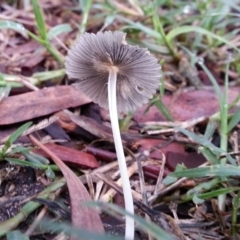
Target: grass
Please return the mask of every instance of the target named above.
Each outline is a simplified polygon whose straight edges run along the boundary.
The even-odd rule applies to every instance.
[[[44,82],[54,79],[56,83],[60,83],[65,74],[63,67],[65,50],[59,50],[53,45],[53,40],[58,40],[59,35],[76,31],[75,37],[87,31],[101,28],[126,31],[128,35],[128,41],[147,48],[163,61],[163,84],[158,95],[150,102],[149,106],[155,105],[169,121],[174,121],[169,108],[162,103],[161,99],[166,92],[174,94],[168,86],[173,84],[165,71],[168,65],[174,66],[177,72],[183,56],[192,60],[198,71],[203,71],[210,81],[218,99],[219,111],[208,118],[206,127],[200,133],[197,126],[187,129],[180,127],[175,128],[176,132],[196,142],[191,147],[203,154],[207,162],[207,166],[187,170],[185,166],[178,166],[175,171],[167,176],[163,182],[166,186],[170,186],[183,177],[195,180],[196,185],[190,189],[182,189],[181,193],[177,196],[165,194],[161,200],[165,202],[175,201],[176,203],[191,202],[200,205],[208,199],[217,199],[219,210],[231,212],[232,219],[231,226],[231,236],[235,237],[239,234],[237,226],[240,193],[239,188],[239,180],[240,173],[236,155],[229,154],[235,150],[228,144],[235,131],[239,134],[240,109],[239,104],[240,94],[233,104],[228,103],[229,88],[233,85],[239,86],[239,76],[240,72],[238,55],[240,51],[238,42],[239,30],[239,14],[232,14],[232,9],[238,9],[237,1],[232,1],[230,7],[230,1],[189,1],[188,4],[180,0],[174,1],[160,0],[143,4],[139,1],[129,1],[130,10],[123,3],[115,4],[111,1],[80,1],[75,10],[79,14],[79,9],[83,10],[81,21],[76,23],[76,28],[68,23],[60,24],[50,28],[45,19],[45,15],[37,0],[30,0],[36,22],[36,31],[29,31],[21,22],[9,20],[0,20],[0,29],[4,30],[9,29],[16,31],[25,37],[29,37],[42,45],[57,64],[57,69],[36,72],[31,76],[25,77],[34,85],[40,86]],[[30,123],[26,123],[20,128],[1,146],[0,157],[1,161],[5,160],[17,164],[22,164],[43,170],[47,176],[55,178],[58,168],[37,156],[29,156],[26,148],[14,149],[13,144],[18,137],[29,127]],[[8,234],[8,239],[14,239],[10,233],[29,214],[41,204],[30,202],[23,206],[24,212],[20,212],[17,216],[0,224],[0,236]],[[12,73],[0,73],[0,84],[2,91],[21,87],[20,75]],[[210,67],[212,63],[216,63],[218,73],[222,76],[222,87],[216,77],[216,70]],[[50,186],[55,190],[64,184],[64,180],[60,179]],[[216,145],[211,141],[215,133],[219,134],[220,144]],[[13,156],[16,152],[28,160],[24,163]],[[156,231],[156,226],[148,225],[145,230],[157,238],[156,232],[150,232],[152,226]],[[47,187],[41,194],[45,197],[51,197]],[[230,198],[233,204],[226,209],[226,198]],[[125,121],[128,129],[132,115],[128,115]],[[190,83],[185,78],[185,85],[190,85]],[[135,216],[136,221],[140,220]]]

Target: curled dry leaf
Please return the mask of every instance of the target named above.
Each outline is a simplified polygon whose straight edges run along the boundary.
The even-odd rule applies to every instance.
[[[52,159],[58,166],[61,170],[66,180],[69,192],[71,204],[71,216],[73,227],[80,228],[101,233],[104,232],[103,226],[100,217],[98,213],[95,209],[84,206],[81,203],[88,201],[91,201],[91,199],[88,192],[80,180],[70,168],[59,158],[46,147],[40,143],[37,139],[30,135],[30,139],[39,147],[52,158]]]

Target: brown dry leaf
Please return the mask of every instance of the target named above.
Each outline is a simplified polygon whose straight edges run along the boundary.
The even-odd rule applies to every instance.
[[[67,117],[73,122],[80,127],[94,135],[100,138],[112,138],[111,129],[108,127],[104,125],[99,123],[93,119],[82,115],[80,116],[78,116],[67,110],[63,112],[68,115],[65,117],[61,114],[62,119],[67,119]],[[62,121],[59,123],[63,123],[63,121]],[[62,125],[63,127],[63,124]]]
[[[206,89],[202,90],[195,90],[181,93],[175,100],[173,96],[164,96],[163,99],[164,104],[168,107],[168,109],[171,113],[175,121],[186,121],[192,119],[198,118],[204,116],[209,116],[219,111],[219,106],[218,102],[217,97],[213,89]],[[147,121],[167,121],[164,117],[160,112],[155,106],[151,107],[145,115],[144,112],[147,107],[147,104],[137,110],[134,116],[134,120],[135,120],[139,123],[143,123]],[[234,87],[236,88],[229,88],[228,94],[230,103],[235,100],[238,95],[240,91],[240,88]]]
[[[169,151],[167,154],[166,159],[166,164],[169,169],[173,171],[174,171],[178,163],[179,164],[183,164],[188,168],[196,168],[206,162],[206,160],[204,156],[203,155],[196,152],[186,152],[183,154],[178,153]]]
[[[14,47],[12,47],[10,46],[5,49],[5,53],[9,55],[10,56],[11,56],[17,53],[20,55],[35,52],[33,51],[37,51],[35,50],[41,47],[41,45],[39,43],[34,40],[29,40],[31,41],[28,41],[22,44],[18,45]]]
[[[99,158],[103,161],[107,162],[111,162],[115,160],[116,160],[117,156],[116,157],[116,153],[108,151],[109,150],[103,150],[105,149],[98,148],[88,145],[85,149],[87,153],[88,153],[92,154],[98,158]]]
[[[99,215],[96,209],[90,208],[82,205],[83,202],[91,201],[91,199],[88,192],[83,184],[80,180],[68,166],[49,149],[42,144],[36,139],[30,135],[29,136],[32,142],[42,149],[46,153],[47,153],[58,166],[61,170],[66,180],[70,196],[71,206],[71,213],[72,223],[74,227],[96,232],[103,233],[104,229]]]
[[[204,116],[209,116],[220,110],[219,107],[217,98],[215,93],[213,89],[203,90],[196,90],[182,93],[181,95],[174,100],[174,96],[164,96],[163,101],[170,111],[176,121],[185,121],[198,118]],[[174,170],[177,164],[183,164],[189,168],[193,168],[197,167],[205,162],[205,158],[200,154],[195,153],[185,152],[184,145],[177,143],[170,143],[169,145],[151,153],[150,157],[157,159],[162,159],[162,154],[166,155],[166,162],[165,173]],[[137,110],[133,118],[139,123],[143,123],[147,121],[154,121],[158,122],[166,120],[160,112],[155,106],[151,107],[149,111],[145,115],[144,113],[146,106]],[[142,139],[138,140],[138,144],[142,146],[141,151],[148,150],[157,145],[165,143],[163,140],[153,139]],[[144,167],[144,173],[153,178],[157,178],[159,171],[160,167],[157,165],[149,165]],[[238,95],[240,91],[240,88],[230,88],[228,93],[229,95],[229,100],[230,104]]]
[[[166,175],[170,172],[174,170],[178,163],[179,164],[184,164],[186,167],[191,168],[195,168],[206,162],[205,158],[202,155],[195,152],[186,152],[185,149],[184,144],[182,144],[175,142],[173,142],[157,150],[150,153],[150,158],[161,160],[163,155],[163,153],[166,157],[166,164],[164,172],[164,175]],[[141,145],[141,151],[147,150],[165,143],[165,141],[160,139],[148,139],[145,138],[138,140],[138,144]],[[157,178],[159,173],[160,167],[159,165],[146,165],[148,166],[144,166],[144,170],[145,174],[155,179]]]
[[[5,125],[20,122],[47,115],[67,108],[79,106],[90,102],[92,101],[82,93],[77,90],[71,86],[56,86],[53,87],[42,89],[38,91],[30,92],[14,96],[9,97],[2,100],[0,104],[0,125]]]
[[[162,154],[166,155],[168,151],[169,152],[173,152],[183,154],[185,153],[185,150],[184,145],[176,142],[173,142],[168,144],[162,148],[151,153],[150,156],[152,158],[158,159],[162,159]],[[166,143],[166,140],[147,138],[142,138],[137,141],[138,145],[142,146],[140,148],[141,151],[149,150],[154,147],[161,146],[161,145]]]
[[[160,170],[160,166],[154,165],[145,165],[147,166],[143,166],[144,175],[151,178],[152,179],[157,180],[159,175]],[[163,172],[163,175],[164,177],[168,175],[171,171],[169,171],[169,170],[165,168]]]
[[[21,58],[19,61],[19,65],[21,68],[25,68],[32,69],[43,61],[45,58],[44,53],[45,55],[46,51],[44,48],[39,48],[39,50],[34,53],[31,54],[31,56],[27,56],[27,54],[22,57]]]
[[[63,146],[58,145],[56,144],[51,143],[43,145],[45,146],[58,157],[63,161],[66,162],[71,163],[89,168],[94,169],[94,168],[98,168],[100,166],[96,159],[93,155],[83,152],[70,148]],[[48,156],[45,152],[40,149],[36,149],[38,150],[34,150],[34,152],[41,155],[46,157]]]

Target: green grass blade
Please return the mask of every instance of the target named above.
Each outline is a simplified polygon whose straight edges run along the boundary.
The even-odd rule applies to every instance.
[[[230,131],[239,123],[240,119],[240,106],[237,111],[234,113],[229,122],[228,127],[228,132],[232,132]]]
[[[34,163],[48,165],[50,163],[48,159],[40,155],[36,154],[33,152],[26,151],[22,151],[22,153],[26,158],[29,161]]]
[[[195,141],[201,145],[210,149],[214,152],[217,152],[215,153],[219,154],[223,153],[223,151],[208,140],[203,137],[200,137],[196,134],[185,129],[179,127],[175,127],[178,131],[182,132],[182,133],[190,138],[191,138]]]
[[[58,35],[62,33],[67,33],[72,31],[72,29],[70,25],[68,24],[60,24],[50,29],[47,34],[47,38],[49,41],[54,38]]]
[[[1,101],[1,100],[9,96],[9,94],[11,90],[11,86],[9,85],[4,86],[6,87],[0,87],[0,103]]]
[[[153,25],[155,30],[161,34],[161,36],[162,40],[167,48],[168,48],[169,52],[173,57],[173,58],[177,60],[178,59],[177,52],[176,54],[173,44],[172,46],[172,41],[168,41],[168,38],[167,40],[166,35],[161,22],[160,21],[159,16],[157,12],[157,7],[155,12],[154,10],[154,13],[152,17],[152,19]],[[161,43],[161,39],[157,39],[157,43],[158,41],[160,45]]]
[[[29,237],[25,235],[18,230],[17,230],[7,233],[7,240],[29,240]]]
[[[23,36],[27,37],[27,33],[25,28],[22,24],[7,20],[0,20],[0,29],[11,29],[22,34]]]
[[[16,158],[12,158],[8,157],[4,159],[12,164],[15,164],[21,166],[29,166],[34,168],[43,169],[41,170],[46,170],[50,167],[54,170],[58,170],[59,172],[59,168],[55,165],[44,165],[39,163],[26,161],[20,160]]]
[[[220,113],[221,118],[220,123],[221,124],[220,131],[220,137],[221,135],[220,143],[220,147],[223,151],[227,152],[228,148],[228,100],[229,76],[228,74],[229,70],[230,62],[228,59],[228,63],[226,67],[225,75],[224,90],[223,99],[221,102],[221,99],[218,99],[219,103],[222,102],[222,107],[221,105],[220,108],[221,110]],[[226,195],[224,194],[218,196],[218,205],[220,210],[223,211],[225,210]],[[224,165],[226,164],[227,158],[225,157],[221,159],[221,164]]]
[[[21,166],[29,166],[34,168],[43,169],[44,169],[44,170],[48,168],[44,168],[42,167],[43,165],[39,163],[26,161],[15,158],[6,157],[5,160],[12,164],[15,164]]]
[[[152,107],[154,104],[158,109],[164,116],[167,120],[172,121],[174,120],[173,117],[168,109],[162,101],[161,98],[157,97],[155,97],[151,100],[150,100],[149,104],[145,110],[144,113],[145,114],[149,111],[150,107]]]
[[[165,105],[161,100],[159,100],[154,103],[154,104],[166,118],[166,119],[170,121],[174,121],[174,120],[171,114],[168,109]]]
[[[49,231],[53,233],[60,233],[64,232],[64,234],[65,234],[72,237],[71,239],[81,239],[85,240],[89,239],[94,240],[124,240],[124,238],[122,237],[112,236],[110,235],[97,233],[93,231],[89,231],[82,229],[78,229],[70,225],[65,223],[61,223],[47,219],[43,219],[45,220],[40,223],[40,227],[45,230]]]
[[[50,179],[54,179],[56,176],[54,172],[50,166],[45,170],[45,172],[46,176]]]
[[[240,168],[238,167],[227,164],[228,165],[224,165],[218,164],[220,165],[212,165],[214,166],[196,168],[183,170],[181,171],[171,173],[168,175],[175,177],[180,177],[197,178],[209,176],[216,176],[221,178],[223,177],[240,176]]]
[[[20,153],[24,155],[28,161],[39,164],[47,165],[51,162],[48,159],[43,156],[38,154],[31,151],[31,148],[26,148],[22,146],[16,146],[18,147],[14,147],[11,151],[11,153]]]
[[[31,0],[35,17],[37,24],[38,29],[40,36],[40,38],[39,38],[35,35],[29,31],[27,31],[28,35],[43,45],[54,57],[58,62],[62,63],[64,62],[64,58],[60,52],[52,45],[50,43],[47,37],[47,33],[45,23],[43,16],[43,13],[39,5],[37,0]]]
[[[80,34],[83,34],[84,33],[86,29],[87,23],[88,18],[90,9],[91,9],[92,1],[93,0],[79,0],[80,4],[81,7],[83,12],[83,16],[80,28]]]
[[[45,40],[47,40],[47,32],[44,19],[43,17],[43,13],[39,5],[37,0],[31,0],[31,1],[33,8],[34,13],[36,22],[37,24],[38,30],[42,39]]]
[[[168,41],[170,41],[177,36],[184,33],[195,32],[204,35],[209,36],[217,40],[230,46],[238,52],[240,53],[240,51],[234,44],[220,36],[213,33],[203,28],[196,26],[180,26],[176,28],[175,28],[168,33],[166,37]]]
[[[205,65],[203,62],[199,62],[199,64],[207,75],[209,79],[213,85],[215,91],[217,95],[218,100],[220,109],[220,114],[222,114],[224,106],[224,102],[223,95],[219,86],[214,77],[207,67]]]
[[[11,135],[6,142],[2,150],[2,155],[4,155],[9,148],[10,148],[14,141],[15,141],[21,136],[23,132],[29,128],[31,126],[32,122],[28,122],[26,123],[19,128],[14,132]]]
[[[207,190],[209,190],[213,188],[221,182],[222,181],[218,178],[214,178],[209,181],[201,183],[195,187],[191,189],[187,192],[187,195],[192,196],[190,195],[198,194]]]
[[[209,192],[203,193],[197,196],[200,198],[205,199],[210,199],[216,197],[218,197],[220,195],[226,194],[239,190],[239,188],[235,187],[229,187],[227,188],[223,188],[215,190]]]
[[[25,28],[22,24],[11,21],[5,20],[0,20],[0,29],[10,29],[15,30],[15,31],[20,33],[27,38],[29,36],[36,41],[45,46],[46,44],[46,39],[42,37],[42,34],[45,35],[42,33],[40,31],[40,34],[41,38],[40,38],[31,32],[26,29]],[[32,0],[34,1],[36,0]]]
[[[232,217],[232,234],[235,239],[236,237],[236,236],[238,229],[239,228],[237,224],[238,220],[239,207],[240,199],[240,190],[235,197],[233,199],[232,204],[233,202]]]
[[[202,146],[198,148],[199,150],[210,164],[219,164],[220,162],[220,161],[212,151],[207,147],[202,147]]]
[[[217,127],[217,123],[214,121],[212,121],[210,120],[207,125],[206,129],[204,133],[204,138],[206,139],[210,139],[213,135]]]
[[[7,141],[10,145],[14,144],[12,143],[18,139],[16,138],[18,138],[22,135],[24,131],[28,129],[32,124],[32,122],[28,122],[26,123],[20,127],[13,133],[11,135],[8,139]]]
[[[55,81],[59,82],[61,79],[61,78],[65,76],[65,69],[59,69],[57,70],[41,72],[34,73],[31,77],[26,77],[26,79],[34,85],[37,85],[44,81],[46,81],[52,79],[53,79],[54,83]],[[0,88],[1,86],[4,87],[9,86],[13,88],[17,87],[16,88],[24,86],[23,84],[19,83],[20,78],[21,77],[17,75],[1,74],[0,75]]]
[[[132,28],[140,30],[148,35],[158,39],[162,41],[162,39],[161,34],[154,30],[148,27],[147,27],[141,23],[139,22],[135,22],[128,19],[124,17],[118,15],[117,18],[121,21],[128,23],[131,27]]]

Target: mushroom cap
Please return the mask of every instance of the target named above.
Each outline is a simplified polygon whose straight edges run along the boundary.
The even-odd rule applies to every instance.
[[[118,112],[127,112],[135,109],[148,101],[153,95],[160,84],[161,68],[156,58],[149,53],[147,49],[140,48],[136,46],[127,45],[125,39],[126,34],[119,31],[107,31],[105,32],[98,32],[97,34],[89,33],[85,33],[78,39],[76,43],[69,51],[65,61],[66,72],[69,78],[77,81],[73,85],[78,89],[84,93],[91,99],[102,107],[108,110],[108,89],[107,85],[108,81],[109,71],[113,68],[117,73],[117,106]]]

